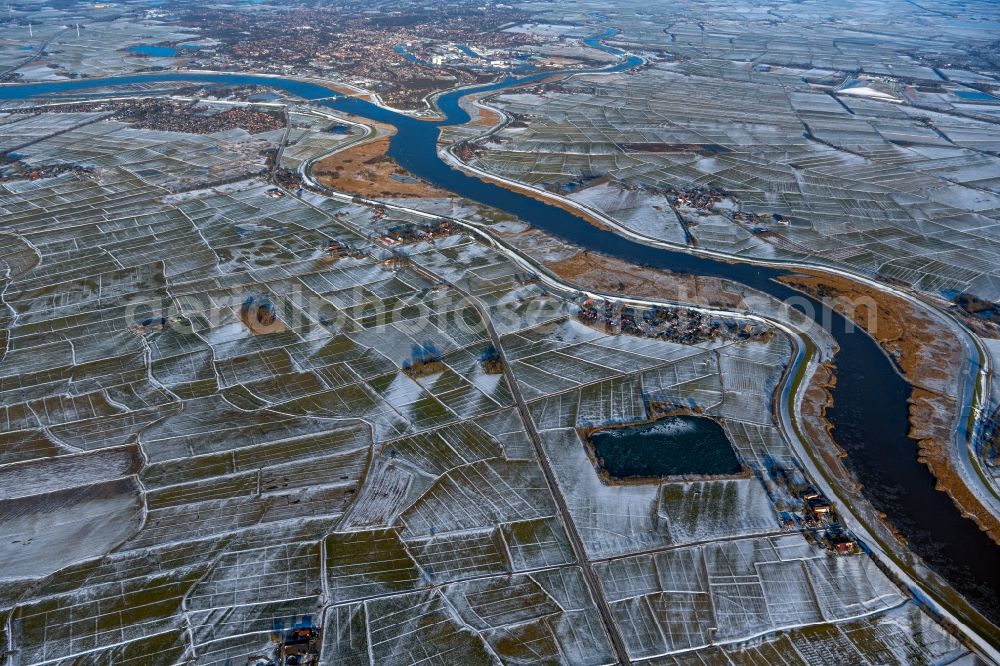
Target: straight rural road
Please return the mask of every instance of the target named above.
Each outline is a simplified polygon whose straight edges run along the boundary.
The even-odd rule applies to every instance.
[[[473,295],[452,282],[443,279],[431,271],[411,261],[410,266],[413,270],[433,282],[448,286],[468,301],[477,311],[493,344],[501,358],[504,376],[510,387],[516,407],[533,446],[548,487],[555,502],[573,550],[575,558],[583,573],[586,584],[598,610],[619,664],[630,665],[631,661],[620,632],[613,619],[613,615],[591,562],[587,557],[584,545],[558,484],[555,474],[543,447],[542,442],[510,366],[500,338],[484,305]],[[344,219],[334,218],[327,212],[305,200],[299,200],[362,237],[370,236],[366,231]],[[376,245],[390,253],[395,249],[374,238]]]
[[[504,375],[510,387],[517,408],[533,446],[550,490],[559,511],[577,561],[583,573],[592,597],[599,611],[617,658],[620,664],[631,664],[628,652],[617,626],[614,622],[611,610],[592,565],[586,554],[583,543],[561,491],[525,401],[511,369],[500,339],[484,307],[475,297],[452,284],[452,286],[474,305],[485,323],[489,336],[501,359]]]

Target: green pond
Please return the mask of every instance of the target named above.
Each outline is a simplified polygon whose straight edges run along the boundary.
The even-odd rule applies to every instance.
[[[620,479],[635,477],[657,477],[683,475],[730,475],[740,472],[742,467],[722,427],[715,421],[708,418],[684,415],[664,418],[653,423],[599,431],[592,434],[590,440],[602,468],[611,476]]]

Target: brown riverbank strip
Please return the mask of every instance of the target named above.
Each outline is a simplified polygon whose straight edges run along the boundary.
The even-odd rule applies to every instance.
[[[443,198],[452,197],[450,193],[435,187],[416,177],[398,165],[396,161],[388,156],[389,136],[385,135],[353,146],[322,159],[313,166],[312,174],[320,183],[334,191],[371,198]]]
[[[959,408],[950,384],[949,368],[961,367],[964,352],[961,344],[948,328],[938,323],[905,299],[842,277],[801,270],[798,275],[781,278],[782,282],[831,304],[833,308],[870,334],[895,362],[912,389],[909,405],[910,436],[918,442],[920,461],[927,465],[937,480],[937,488],[950,496],[963,514],[972,519],[996,542],[1000,545],[1000,521],[984,506],[962,480],[949,453],[952,426]],[[807,394],[807,404],[826,404],[820,396]]]

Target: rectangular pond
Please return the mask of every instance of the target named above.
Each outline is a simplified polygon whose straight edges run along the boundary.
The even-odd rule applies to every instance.
[[[663,418],[652,423],[596,431],[590,435],[589,440],[601,469],[614,479],[655,478],[685,475],[733,475],[742,471],[742,465],[721,425],[712,419],[690,415],[682,415]]]

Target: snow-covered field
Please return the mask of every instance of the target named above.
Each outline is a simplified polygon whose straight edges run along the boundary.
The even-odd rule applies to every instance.
[[[767,474],[776,463],[797,479],[803,473],[772,419],[773,393],[792,350],[785,337],[688,345],[609,332],[580,322],[572,298],[541,286],[522,265],[462,232],[387,248],[375,242],[382,233],[423,220],[394,211],[387,215],[315,196],[273,198],[261,179],[202,188],[205,178],[225,180],[259,169],[277,134],[206,136],[139,130],[84,113],[0,117],[0,139],[33,165],[76,162],[94,170],[0,185],[0,269],[5,270],[0,324],[0,649],[10,664],[239,664],[271,648],[274,634],[302,622],[322,629],[323,664],[516,663],[606,664],[617,660],[594,593],[606,597],[630,658],[739,663],[827,663],[848,654],[852,663],[943,663],[964,654],[958,643],[921,611],[864,554],[835,556],[780,520],[779,503],[790,498]],[[610,485],[597,472],[577,429],[647,420],[653,404],[687,408],[721,423],[744,467],[737,476]],[[676,239],[683,230],[662,195],[598,185],[575,195],[644,232]],[[538,166],[578,178],[581,165],[621,159],[608,142],[590,151],[539,151]],[[325,138],[303,115],[283,164],[294,167],[344,138]],[[516,387],[486,365],[492,342],[480,313],[486,311],[499,336]],[[626,107],[587,92],[588,113],[600,103],[611,125],[637,122]],[[723,243],[722,221],[705,219],[693,233],[706,242]],[[426,206],[485,220],[491,212],[435,200]],[[699,167],[723,174],[723,156],[694,165],[672,164],[694,181]],[[576,558],[558,500],[583,539],[585,561]],[[557,483],[549,485],[529,432],[536,429]],[[545,105],[570,119],[582,92]],[[773,132],[741,125],[743,138],[771,138]],[[690,130],[660,128],[661,138],[688,139]],[[546,140],[580,148],[576,134]],[[353,251],[340,256],[326,251],[334,240]],[[515,392],[525,397],[529,423],[517,408]],[[639,35],[652,27],[633,17]]]

